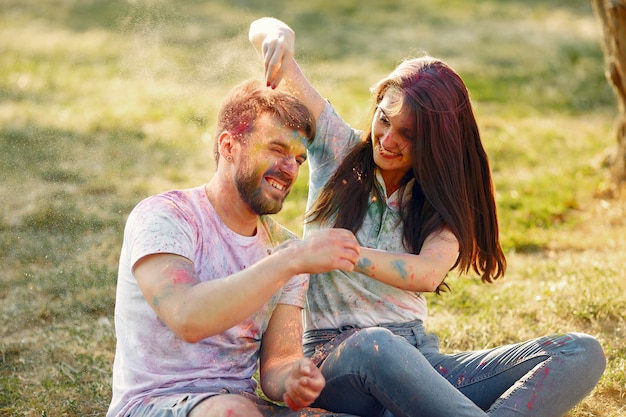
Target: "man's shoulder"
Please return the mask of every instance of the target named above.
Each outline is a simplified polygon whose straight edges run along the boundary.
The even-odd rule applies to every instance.
[[[192,201],[200,199],[205,196],[203,189],[203,187],[193,187],[195,188],[177,189],[173,189],[166,191],[160,193],[153,196],[153,198],[161,198],[174,199],[188,201]]]
[[[145,198],[137,206],[156,205],[186,206],[196,204],[202,200],[203,195],[199,186],[195,188],[183,189],[173,189],[158,193]]]

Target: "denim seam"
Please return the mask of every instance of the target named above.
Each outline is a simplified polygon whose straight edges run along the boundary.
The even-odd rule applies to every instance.
[[[484,381],[509,370],[530,360],[538,358],[544,356],[545,358],[542,362],[538,363],[542,366],[551,359],[555,355],[551,355],[545,352],[526,357],[523,361],[512,364],[504,369],[500,369],[487,373],[483,373],[477,377],[470,380],[471,381],[465,380],[460,384],[452,384],[458,389],[470,386],[476,383]]]
[[[526,385],[525,381],[525,383],[513,385],[516,387],[512,391],[508,393],[506,397],[500,396],[492,405],[488,410],[490,414],[494,411],[498,409],[505,403],[507,399],[512,397],[516,392]],[[534,368],[531,375],[536,375],[538,372],[546,367],[548,363],[553,357],[547,354],[548,358],[542,362],[540,364],[538,368]]]

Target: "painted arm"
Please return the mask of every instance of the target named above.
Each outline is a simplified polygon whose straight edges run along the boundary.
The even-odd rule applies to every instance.
[[[310,359],[303,357],[302,348],[302,322],[301,309],[295,306],[279,304],[274,311],[262,339],[260,359],[260,381],[264,394],[274,401],[284,401],[291,409],[296,410],[310,405],[319,395],[325,384],[324,378],[320,371]]]
[[[458,254],[458,241],[449,229],[427,237],[420,254],[396,253],[361,247],[360,256],[355,270],[381,282],[405,290],[420,292],[433,292],[443,280],[456,261]]]
[[[249,31],[249,40],[263,61],[265,78],[269,86],[273,88],[279,86],[299,98],[312,112],[315,119],[320,115],[325,106],[326,102],[309,81],[301,70],[294,58],[295,42],[295,33],[288,25],[277,19],[270,17],[263,17],[251,23]]]
[[[189,259],[174,254],[155,254],[144,257],[135,264],[134,273],[141,291],[158,316],[173,332],[184,340],[192,343],[222,332],[239,323],[256,311],[293,276],[305,273],[318,273],[337,269],[349,271],[353,269],[358,258],[359,246],[352,233],[342,229],[330,229],[308,236],[303,240],[295,240],[279,247],[272,254],[243,270],[224,278],[201,282],[195,271],[195,267]]]

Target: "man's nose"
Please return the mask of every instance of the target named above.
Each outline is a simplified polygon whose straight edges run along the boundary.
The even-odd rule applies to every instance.
[[[280,169],[282,172],[288,175],[292,178],[296,178],[298,174],[299,170],[299,165],[297,161],[295,156],[291,155],[283,158],[281,162]]]

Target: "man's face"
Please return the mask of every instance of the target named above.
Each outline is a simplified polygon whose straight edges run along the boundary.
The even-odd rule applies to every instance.
[[[300,167],[306,159],[305,137],[300,132],[284,126],[276,121],[272,115],[263,114],[258,119],[254,131],[247,137],[246,142],[242,147],[242,154],[235,178],[235,182],[241,198],[256,213],[260,215],[277,213],[281,210],[284,201],[297,177]]]

